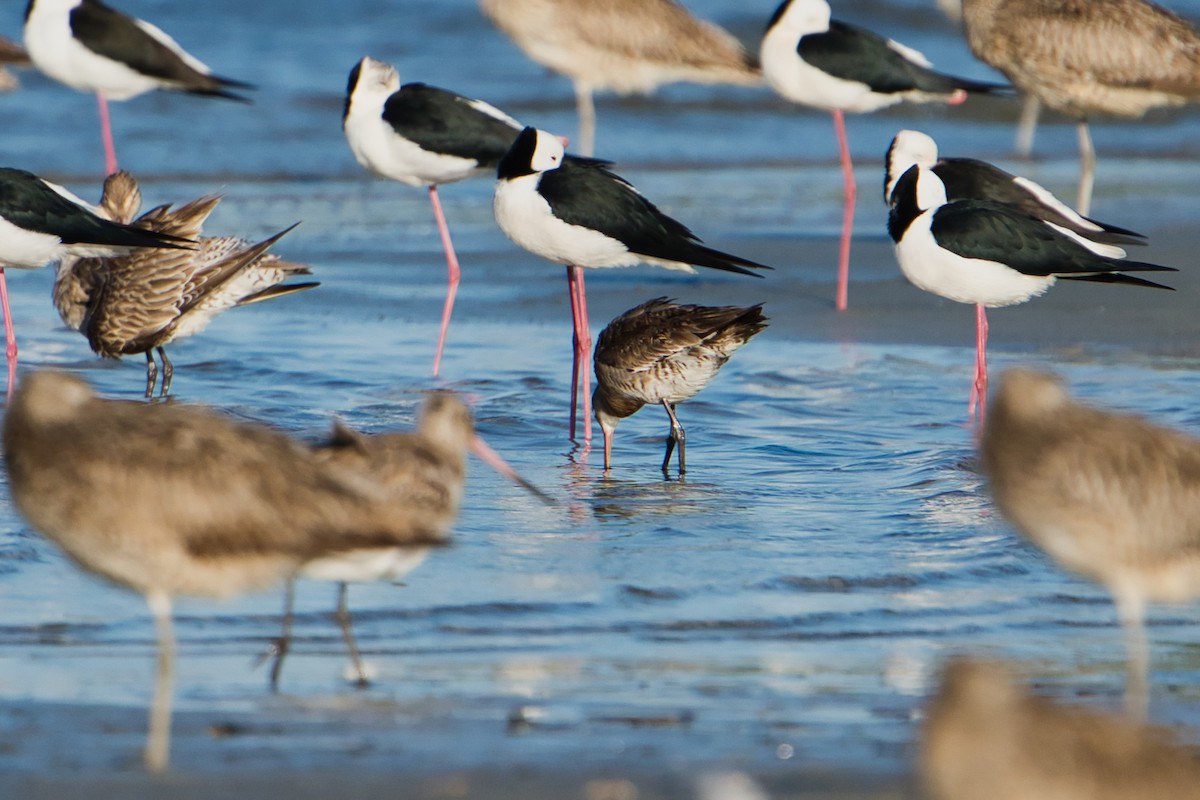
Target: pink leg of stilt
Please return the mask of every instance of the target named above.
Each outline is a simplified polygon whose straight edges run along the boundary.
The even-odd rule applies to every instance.
[[[578,305],[577,280],[576,273],[579,268],[571,266],[566,267],[573,325],[573,338],[572,342],[573,358],[572,376],[570,386],[570,421],[569,434],[572,441],[576,440],[579,369],[579,326],[578,322],[580,314]]]
[[[585,443],[590,444],[592,437],[592,417],[590,380],[592,361],[592,342],[585,290],[584,269],[578,268],[577,285],[578,299],[577,303],[580,311],[579,322],[580,328],[579,335],[580,383],[583,401],[583,415],[584,437]]]
[[[856,201],[857,191],[845,128],[843,112],[839,109],[832,112],[839,145],[844,187],[844,204],[842,234],[839,253],[836,307],[838,311],[846,310],[848,303],[848,282],[850,249]]]
[[[429,188],[430,199],[446,256],[448,268],[448,288],[445,301],[433,367],[433,377],[438,376],[449,324],[460,279],[460,268],[445,219],[436,186],[432,184]]]
[[[969,414],[972,419],[978,419],[981,423],[986,414],[987,382],[986,346],[988,331],[988,325],[985,307],[981,304],[977,304],[977,345],[975,378],[972,387],[969,409]],[[978,417],[975,416],[978,408]]]
[[[97,93],[102,137],[105,153],[106,167],[106,176],[117,172],[118,168],[111,126],[107,98],[101,93]]]
[[[18,350],[10,310],[4,269],[0,267],[0,309],[3,313],[6,341],[7,375],[7,399],[11,400],[13,389],[14,389]]]

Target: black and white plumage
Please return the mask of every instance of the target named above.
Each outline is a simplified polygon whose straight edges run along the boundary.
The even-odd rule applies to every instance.
[[[83,257],[120,255],[137,248],[152,247],[182,248],[190,246],[189,240],[110,221],[97,214],[95,208],[61,186],[44,180],[29,172],[13,168],[0,168],[0,308],[3,312],[7,345],[8,391],[12,391],[17,359],[17,347],[9,309],[4,269],[9,268],[34,269],[70,255]]]
[[[1130,230],[1081,216],[1046,189],[1030,179],[1014,175],[984,161],[971,158],[940,158],[937,143],[926,134],[913,130],[901,130],[894,138],[887,153],[884,189],[885,201],[890,207],[895,183],[913,164],[932,170],[944,184],[948,200],[991,200],[1015,207],[1025,213],[1071,231],[1093,242],[1118,245],[1142,245],[1146,236]]]
[[[127,15],[97,0],[30,0],[25,10],[24,41],[30,57],[36,67],[53,79],[78,90],[97,93],[100,102],[108,175],[117,169],[108,119],[107,100],[126,100],[152,90],[161,89],[239,100],[247,99],[230,90],[254,88],[249,84],[215,75],[209,67],[183,50],[175,40],[153,24]]]
[[[850,243],[857,192],[845,129],[844,112],[867,113],[905,101],[961,104],[969,93],[992,93],[1005,88],[1001,85],[953,77],[933,70],[929,61],[920,52],[861,28],[831,18],[831,8],[826,0],[785,0],[776,10],[767,27],[759,52],[765,80],[779,95],[792,102],[832,112],[840,150],[845,196],[842,237],[840,245],[836,305],[839,311],[847,306]]]
[[[711,382],[733,353],[766,327],[761,304],[749,307],[680,305],[660,296],[625,312],[610,322],[598,337],[594,357],[597,386],[592,398],[596,418],[604,437],[604,470],[610,469],[612,440],[618,421],[633,414],[645,405],[662,405],[672,422],[662,469],[666,474],[675,444],[679,446],[679,475],[686,473],[685,433],[675,414],[675,405],[696,395]]]
[[[1177,271],[1170,267],[1122,259],[1126,252],[1118,246],[1094,242],[1002,203],[986,200],[947,201],[945,186],[934,171],[913,164],[895,184],[888,226],[902,273],[917,287],[958,302],[977,305],[977,359],[970,411],[983,406],[986,396],[986,347],[987,325],[985,308],[1015,305],[1045,293],[1059,278],[1171,289],[1128,272]]]
[[[754,276],[767,266],[706,247],[687,227],[663,213],[626,181],[609,170],[607,162],[566,156],[561,141],[543,131],[525,128],[500,163],[494,201],[496,221],[508,237],[528,251],[567,266],[575,325],[575,362],[572,393],[571,435],[574,439],[577,381],[582,382],[586,441],[591,439],[590,393],[587,366],[591,345],[581,268],[621,267],[644,263],[695,273],[694,265]]]
[[[437,377],[453,304],[461,272],[438,196],[437,186],[494,171],[522,128],[521,124],[490,104],[422,83],[401,84],[396,68],[370,57],[363,57],[349,75],[342,127],[351,150],[360,164],[378,175],[410,185],[427,187],[447,259],[449,283],[432,374]]]

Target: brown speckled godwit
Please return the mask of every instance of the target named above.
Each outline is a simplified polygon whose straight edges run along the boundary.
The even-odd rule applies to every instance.
[[[1145,714],[1148,658],[1143,620],[1148,602],[1182,603],[1200,596],[1200,440],[1153,424],[1140,417],[1094,409],[1074,401],[1054,375],[1014,369],[1003,376],[989,411],[981,440],[981,459],[996,506],[1018,530],[1067,568],[1103,584],[1112,595],[1129,642],[1128,708],[1135,715]]]
[[[463,496],[468,451],[548,503],[550,498],[521,477],[487,446],[474,430],[471,412],[458,396],[442,392],[432,394],[425,403],[416,432],[364,435],[337,423],[329,440],[312,449],[318,460],[373,481],[382,488],[386,502],[406,513],[419,514],[426,524],[448,536]],[[300,576],[338,582],[337,608],[335,613],[352,659],[357,685],[366,686],[369,681],[353,634],[347,603],[347,582],[398,580],[425,561],[429,547],[401,546],[345,550],[306,562],[301,569]],[[284,631],[275,646],[270,681],[272,689],[277,690],[284,658],[290,647],[293,592],[290,580],[285,598]]]
[[[780,95],[791,102],[832,112],[839,148],[843,179],[844,199],[835,306],[840,311],[847,307],[849,260],[857,190],[844,122],[844,112],[867,113],[906,101],[959,104],[971,93],[991,93],[1005,86],[963,79],[934,71],[929,61],[919,52],[867,30],[831,18],[831,10],[827,0],[783,0],[767,25],[760,49],[763,74],[768,84]]]
[[[1138,118],[1154,107],[1179,105],[1200,97],[1200,36],[1189,23],[1158,5],[1142,0],[963,0],[963,17],[969,46],[978,58],[1003,72],[1018,88],[1047,107],[1077,119],[1082,169],[1076,210],[1085,216],[1089,213],[1094,179],[1095,157],[1087,120],[1096,113]]]
[[[1123,717],[1055,703],[1032,694],[1018,684],[1011,667],[1000,663],[959,658],[947,664],[940,689],[928,708],[921,746],[921,773],[932,800],[1030,800],[1035,797],[1062,800],[1168,800],[1195,796],[1200,782],[1200,764],[1168,729],[1147,726]]]
[[[144,595],[155,619],[159,643],[158,668],[144,762],[151,771],[163,771],[168,763],[174,647],[171,620],[172,599],[180,594],[219,598],[266,587],[290,577],[305,564],[337,553],[435,545],[444,540],[444,524],[414,508],[396,506],[386,487],[365,472],[341,467],[281,433],[261,425],[237,421],[211,409],[180,404],[148,404],[99,399],[83,380],[63,373],[36,372],[23,379],[5,416],[3,434],[6,466],[14,504],[33,527],[55,542],[83,568]]]
[[[200,237],[204,223],[221,199],[209,195],[174,209],[166,205],[154,208],[136,220],[137,227],[198,241],[195,250],[143,250],[113,258],[61,259],[53,289],[54,302],[65,324],[85,334],[94,353],[111,359],[144,352],[147,363],[146,397],[153,397],[157,372],[152,352],[157,351],[162,364],[162,396],[168,395],[174,369],[163,348],[172,341],[201,332],[216,315],[228,309],[316,287],[316,282],[281,284],[293,276],[311,273],[307,266],[284,261],[267,250],[292,228],[257,243],[234,237]],[[142,203],[138,183],[123,170],[106,179],[101,209],[119,222],[133,223]]]
[[[579,118],[578,152],[588,157],[594,153],[595,129],[594,92],[649,93],[661,85],[678,81],[712,84],[758,85],[763,80],[757,66],[734,37],[715,24],[695,18],[675,0],[479,0],[483,12],[532,59],[570,78],[574,84]]]
[[[689,399],[709,384],[734,352],[767,326],[761,304],[749,307],[709,307],[677,304],[662,296],[635,307],[615,318],[598,337],[594,358],[597,386],[592,399],[595,415],[604,437],[604,470],[611,468],[611,445],[617,422],[648,404],[663,406],[671,421],[662,468],[666,475],[674,446],[678,443],[680,476],[686,472],[685,433],[676,416],[675,405]]]

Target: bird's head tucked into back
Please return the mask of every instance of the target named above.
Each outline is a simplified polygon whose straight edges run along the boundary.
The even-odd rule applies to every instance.
[[[831,10],[827,0],[785,0],[776,9],[767,26],[767,32],[777,32],[781,35],[798,36],[810,33],[827,31],[830,26]]]
[[[397,69],[386,63],[365,55],[351,70],[348,81],[342,122],[356,109],[378,109],[386,99],[400,89],[400,78]]]
[[[896,187],[900,177],[913,165],[931,169],[935,166],[938,160],[938,148],[936,142],[926,134],[913,130],[902,130],[896,134],[889,147],[885,160],[884,200],[889,206],[893,205]]]

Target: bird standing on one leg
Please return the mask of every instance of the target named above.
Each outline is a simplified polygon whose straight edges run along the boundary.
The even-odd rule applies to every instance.
[[[115,173],[118,169],[108,109],[108,100],[122,101],[155,89],[161,89],[249,102],[229,90],[255,88],[250,84],[217,76],[204,64],[183,50],[169,35],[150,23],[124,14],[97,0],[29,0],[25,13],[24,41],[30,57],[36,67],[50,77],[77,90],[97,93],[106,162],[106,176]]]
[[[1144,623],[1146,605],[1151,602],[1184,603],[1200,597],[1200,440],[1156,425],[1140,417],[1099,410],[1074,401],[1055,375],[1014,369],[1003,376],[988,414],[981,442],[981,462],[993,498],[1001,513],[1022,533],[1067,568],[1102,584],[1112,595],[1127,637],[1129,662],[1126,704],[1133,716],[1145,716],[1148,661]]]
[[[611,445],[617,423],[648,404],[662,405],[671,420],[662,470],[666,476],[674,446],[678,444],[680,477],[686,472],[685,433],[676,416],[675,405],[689,399],[706,387],[734,352],[767,326],[761,304],[750,307],[679,305],[662,296],[642,304],[618,316],[599,334],[594,357],[597,384],[592,405],[604,438],[604,469],[611,469]]]
[[[857,191],[844,122],[844,112],[867,113],[905,101],[962,103],[969,92],[990,93],[1005,88],[996,84],[962,79],[936,72],[922,53],[871,32],[831,18],[831,8],[826,0],[785,0],[776,10],[767,27],[760,50],[763,74],[768,84],[786,100],[832,112],[838,140],[844,187],[844,203],[835,306],[839,311],[847,308],[849,259]]]
[[[755,276],[752,270],[770,267],[706,247],[687,227],[664,214],[627,182],[607,169],[607,162],[565,156],[561,141],[543,131],[526,127],[500,163],[494,199],[496,221],[508,237],[528,251],[566,266],[574,325],[570,437],[575,440],[578,396],[583,395],[584,440],[591,442],[591,393],[588,369],[592,352],[583,278],[583,268],[622,267],[645,263],[694,274],[694,265]]]
[[[1120,246],[1098,243],[1006,204],[985,200],[947,200],[945,186],[934,171],[913,164],[896,182],[887,226],[902,273],[918,288],[958,302],[975,304],[977,324],[976,367],[969,408],[972,418],[978,406],[983,413],[987,394],[986,344],[988,327],[985,308],[1019,304],[1044,293],[1060,278],[1171,289],[1125,272],[1177,271],[1170,267],[1134,261],[1122,261],[1126,253]]]
[[[357,161],[372,172],[409,185],[427,187],[448,265],[448,286],[432,373],[438,376],[451,314],[460,278],[460,268],[438,194],[438,185],[462,180],[494,170],[522,128],[522,124],[487,103],[421,83],[400,84],[399,74],[392,66],[365,56],[350,72],[342,125],[348,143]]]

